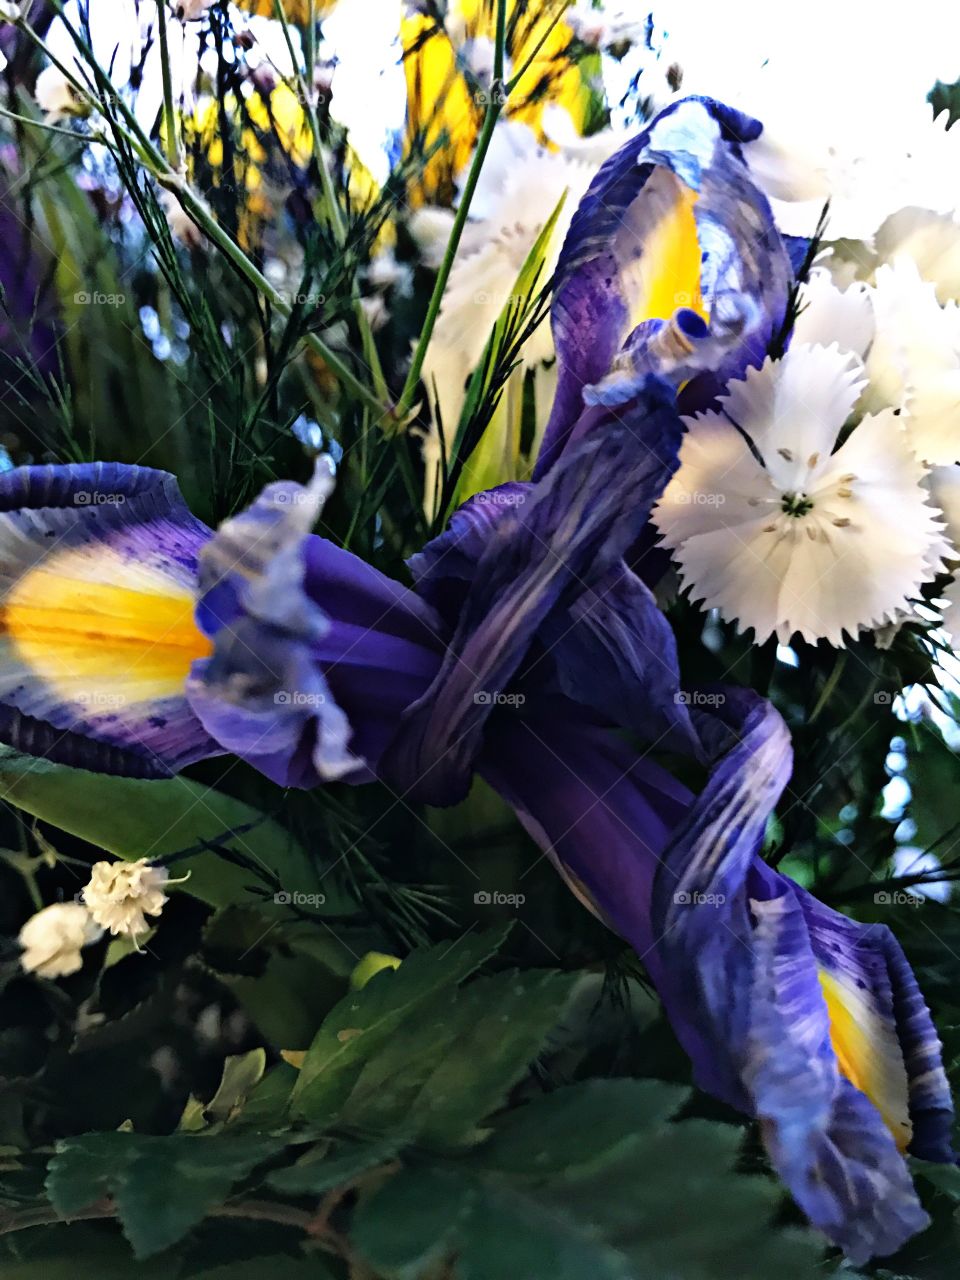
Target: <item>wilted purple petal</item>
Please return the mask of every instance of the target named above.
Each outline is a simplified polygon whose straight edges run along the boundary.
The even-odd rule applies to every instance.
[[[608,379],[627,340],[636,327],[652,320],[667,322],[696,304],[695,298],[679,296],[693,286],[714,330],[712,342],[703,345],[694,367],[710,370],[701,388],[687,388],[687,399],[712,398],[718,386],[764,356],[770,337],[782,324],[792,272],[766,198],[751,181],[740,146],[760,134],[760,123],[709,99],[689,98],[671,105],[602,167],[575,214],[558,265],[551,317],[560,370],[558,389],[535,474],[541,476],[554,464],[584,408],[584,391]],[[651,285],[658,269],[658,237],[673,234],[694,237],[686,257],[692,257],[694,279],[664,278]],[[685,367],[672,356],[665,364],[658,349],[646,341],[624,356],[625,376],[673,372],[679,382]],[[662,271],[675,270],[673,257],[665,253]],[[623,402],[625,387],[619,386],[617,403]],[[595,391],[592,398],[602,401],[607,392]]]

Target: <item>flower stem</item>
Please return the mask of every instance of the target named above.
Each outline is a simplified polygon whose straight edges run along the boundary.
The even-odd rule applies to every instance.
[[[475,153],[440,267],[408,375],[395,412],[396,417],[401,423],[409,413],[421,374],[427,351],[440,310],[444,294],[493,132],[506,100],[503,81],[506,33],[506,0],[498,0],[494,57],[494,76]]]
[[[188,216],[221,251],[244,278],[284,317],[290,317],[292,308],[214,218],[201,198],[193,192],[183,175],[175,170],[147,136],[127,104],[118,95],[112,99],[119,111],[119,116],[108,115],[111,126],[139,156],[144,166],[159,184],[172,192]],[[360,381],[345,362],[315,333],[304,334],[305,344],[325,362],[341,383],[381,422],[390,417],[390,406]],[[108,79],[89,45],[65,16],[61,0],[50,1],[83,58],[105,84]],[[31,30],[31,34],[41,48],[47,51],[44,42]]]
[[[315,0],[311,0],[308,29],[304,36],[306,73],[300,71],[290,35],[289,24],[280,0],[274,0],[275,15],[282,27],[288,52],[311,135],[314,158],[320,179],[325,207],[338,248],[344,251],[347,240],[347,229],[337,192],[334,186],[324,155],[315,98],[314,76],[316,61],[315,24]],[[352,284],[352,307],[360,335],[364,356],[373,380],[375,393],[385,406],[389,396],[388,390],[372,331],[354,280]]]
[[[167,156],[171,167],[178,172],[182,172],[183,162],[180,147],[177,119],[174,106],[167,26],[166,0],[157,0],[158,25],[164,104],[165,143]]]

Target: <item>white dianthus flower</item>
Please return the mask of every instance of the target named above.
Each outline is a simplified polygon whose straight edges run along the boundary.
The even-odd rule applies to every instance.
[[[864,417],[836,450],[836,441],[864,386],[862,365],[839,348],[796,344],[778,361],[771,360],[729,385],[719,410],[689,419],[678,470],[654,510],[653,519],[693,595],[745,629],[752,626],[758,644],[774,633],[786,644],[796,632],[812,643],[822,638],[842,647],[845,638],[898,619],[938,569],[943,527],[924,487],[924,471],[894,410]]]
[[[171,881],[167,869],[149,862],[145,858],[132,863],[99,861],[91,868],[91,877],[83,892],[84,901],[93,919],[112,934],[136,937],[148,929],[146,915],[158,916],[168,900],[164,890],[169,883],[181,883],[182,880]]]
[[[942,308],[938,302],[934,285],[922,279],[915,263],[906,255],[878,268],[874,285],[854,281],[846,290],[839,290],[824,270],[815,270],[800,294],[801,310],[794,329],[793,342],[832,343],[864,361],[867,383],[861,407],[868,410],[895,409],[901,416],[917,456],[931,465],[943,465],[960,460],[960,309],[953,302]]]
[[[82,967],[82,948],[98,940],[102,935],[102,929],[96,924],[87,908],[82,904],[72,902],[53,904],[39,911],[25,923],[19,934],[19,942],[23,950],[21,964],[24,970],[51,979],[72,974]]]

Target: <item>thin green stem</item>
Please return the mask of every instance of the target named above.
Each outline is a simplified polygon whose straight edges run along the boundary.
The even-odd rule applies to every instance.
[[[543,47],[564,16],[567,7],[563,3],[559,8],[553,20],[544,32],[522,65],[507,83],[506,88],[508,95],[514,90],[535,60]]]
[[[293,308],[251,261],[214,218],[201,200],[186,183],[169,174],[155,175],[160,183],[172,192],[191,219],[233,264],[240,274],[284,316],[289,317]],[[342,358],[335,353],[317,334],[309,333],[304,336],[305,343],[323,359],[344,386],[348,387],[354,396],[381,419],[388,413],[388,409],[356,376]]]
[[[292,306],[276,290],[214,218],[201,198],[192,191],[182,175],[173,169],[166,158],[147,137],[133,113],[120,96],[112,98],[123,118],[123,125],[116,116],[109,116],[110,124],[141,157],[141,161],[157,182],[172,192],[191,219],[230,261],[241,275],[285,317],[290,317]],[[305,344],[322,358],[341,383],[381,421],[390,414],[390,407],[359,380],[346,363],[318,335],[311,333],[304,336]],[[89,45],[64,16],[61,0],[50,0],[77,48],[92,69],[106,82],[106,76]],[[26,25],[28,32],[39,46],[49,54],[45,42]]]
[[[174,103],[167,28],[166,0],[157,0],[158,26],[161,60],[164,107],[165,142],[167,157],[172,168],[179,173],[182,169],[183,161],[180,149],[178,124]]]
[[[300,70],[290,34],[289,23],[280,0],[274,0],[275,14],[281,25],[300,97],[311,133],[313,153],[320,179],[325,208],[338,249],[344,250],[347,242],[347,227],[337,192],[325,159],[321,133],[316,107],[314,78],[316,49],[315,40],[315,4],[311,0],[309,29],[305,42],[306,75]],[[376,394],[385,403],[388,398],[388,389],[371,328],[354,280],[352,287],[352,307],[360,335],[364,356],[372,377]]]
[[[427,311],[405,384],[396,408],[396,419],[402,423],[410,411],[430,342],[482,168],[497,121],[506,102],[503,81],[506,23],[506,0],[498,0],[494,60],[494,75],[475,152],[430,300]]]
[[[106,139],[96,133],[87,136],[70,129],[50,124],[46,121],[19,114],[0,107],[0,117],[5,118],[20,124],[32,126],[48,133],[64,136],[79,144],[86,146],[91,142],[105,143]]]

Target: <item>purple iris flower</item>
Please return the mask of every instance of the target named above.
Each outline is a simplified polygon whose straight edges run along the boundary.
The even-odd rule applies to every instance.
[[[789,733],[773,707],[744,690],[682,691],[672,630],[626,557],[646,527],[650,509],[675,469],[682,429],[676,394],[701,395],[761,356],[781,323],[791,273],[765,199],[749,183],[738,146],[761,126],[714,103],[691,99],[667,111],[602,169],[572,224],[559,273],[553,323],[561,369],[559,393],[535,480],[477,494],[410,563],[413,591],[311,532],[332,482],[322,465],[310,487],[279,482],[215,533],[189,515],[170,475],[111,464],[25,468],[0,478],[0,737],[21,749],[96,770],[159,777],[216,752],[234,752],[283,786],[383,780],[406,797],[439,806],[458,802],[478,773],[503,795],[579,897],[638,951],[704,1089],[759,1120],[770,1158],[806,1215],[857,1263],[895,1250],[926,1223],[903,1153],[950,1162],[951,1104],[935,1029],[908,965],[888,929],[859,925],[825,907],[760,858],[765,826],[791,776]],[[684,755],[706,769],[706,784],[696,796],[648,757],[655,747]],[[697,280],[665,296],[651,240],[679,273],[695,266]]]

